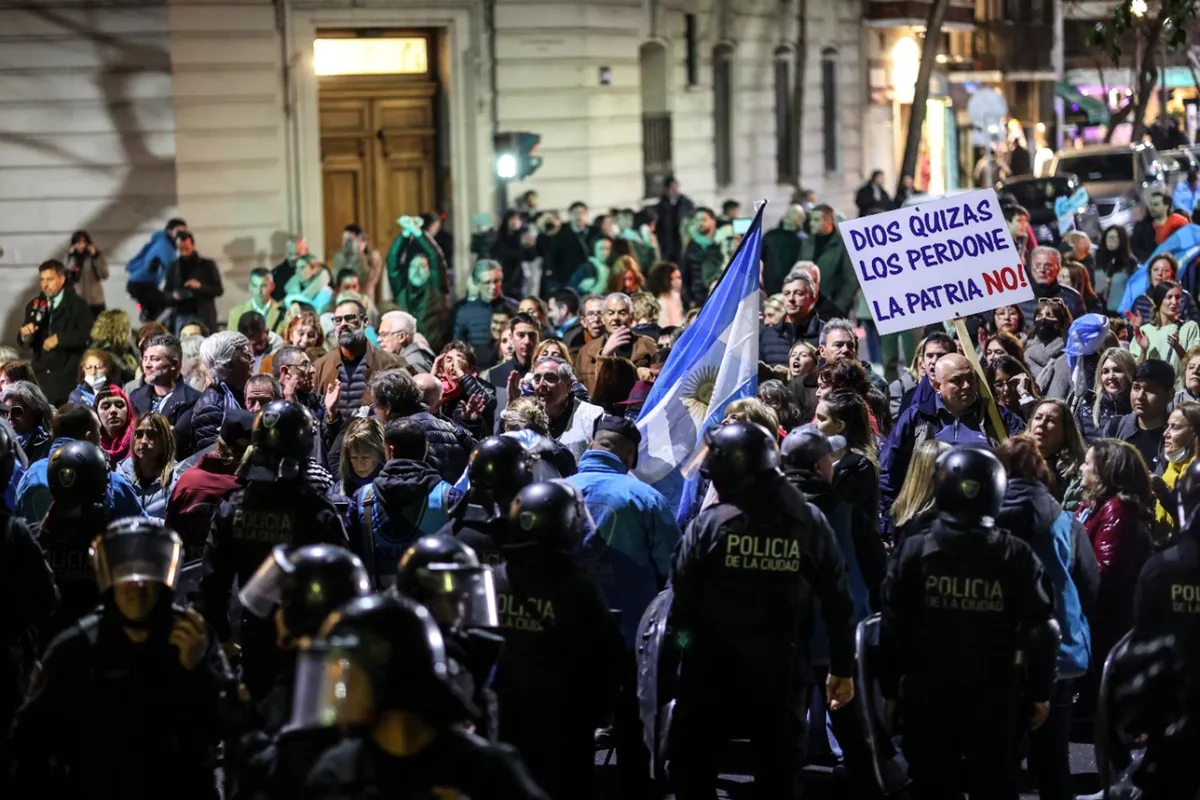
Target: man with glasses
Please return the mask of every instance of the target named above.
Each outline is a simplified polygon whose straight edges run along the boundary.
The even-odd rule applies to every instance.
[[[1076,290],[1062,285],[1057,279],[1061,266],[1061,256],[1058,250],[1052,247],[1041,246],[1034,249],[1030,260],[1029,269],[1034,298],[1019,304],[1026,320],[1032,322],[1035,318],[1035,314],[1038,302],[1044,299],[1060,299],[1070,313],[1071,319],[1076,319],[1087,313],[1082,297]]]
[[[570,391],[576,376],[568,364],[551,356],[544,356],[536,362],[532,374],[532,383],[534,395],[545,409],[549,420],[549,434],[572,453],[573,458],[577,461],[592,441],[596,421],[605,413],[601,407],[581,400]]]
[[[347,417],[354,415],[361,406],[370,404],[368,381],[373,373],[396,368],[412,369],[407,360],[370,344],[365,335],[366,311],[356,300],[343,300],[335,306],[332,320],[338,347],[320,358],[313,366],[315,370],[314,387],[316,391],[328,396],[330,392],[337,392],[337,398],[334,402],[336,409]]]
[[[465,341],[476,349],[480,369],[485,369],[497,363],[494,344],[499,338],[495,331],[498,316],[505,315],[501,327],[517,313],[518,303],[502,294],[503,273],[500,265],[494,260],[479,260],[475,265],[472,275],[472,284],[477,296],[473,299],[464,300],[455,307],[453,315],[452,339]]]
[[[166,417],[174,429],[178,452],[182,453],[185,446],[190,440],[191,412],[201,393],[181,380],[182,350],[180,342],[173,336],[165,334],[151,338],[143,351],[141,364],[145,383],[128,395],[138,418],[155,411]]]
[[[390,353],[404,357],[419,373],[430,373],[436,356],[416,339],[416,319],[405,311],[388,311],[380,320],[377,333],[380,347]]]
[[[577,369],[579,379],[593,395],[596,390],[596,380],[601,356],[629,359],[638,367],[648,367],[650,358],[657,352],[657,344],[654,339],[634,334],[632,330],[633,320],[633,304],[629,296],[621,293],[612,293],[604,299],[602,322],[606,334],[602,337],[593,339],[579,351]],[[591,327],[591,319],[585,319],[585,327]]]

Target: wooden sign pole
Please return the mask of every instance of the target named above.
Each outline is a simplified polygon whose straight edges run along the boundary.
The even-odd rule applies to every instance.
[[[979,393],[985,407],[987,418],[991,423],[998,441],[1003,442],[1008,438],[1007,429],[1000,414],[986,377],[983,367],[976,351],[975,343],[971,339],[963,318],[957,317],[953,321],[958,337],[963,346],[964,355],[968,360],[978,376]]]

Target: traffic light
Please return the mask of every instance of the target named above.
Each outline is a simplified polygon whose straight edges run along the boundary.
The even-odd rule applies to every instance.
[[[494,135],[494,146],[496,154],[496,172],[499,179],[506,182],[523,180],[533,174],[542,164],[542,158],[534,153],[541,140],[540,134],[528,132],[507,132]]]

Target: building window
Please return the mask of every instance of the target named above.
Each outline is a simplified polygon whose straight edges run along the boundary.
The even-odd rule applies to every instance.
[[[826,172],[835,172],[839,170],[841,161],[841,146],[839,123],[838,52],[831,48],[827,48],[822,52],[821,67],[823,138],[824,164]]]
[[[316,76],[351,75],[422,74],[429,72],[427,39],[414,37],[410,38],[319,38],[314,41],[313,62]]]
[[[654,198],[663,194],[665,181],[672,171],[672,120],[669,102],[670,88],[670,63],[667,47],[661,41],[643,43],[639,52],[641,83],[641,101],[643,136],[644,198]]]
[[[733,182],[733,153],[732,149],[733,127],[732,123],[733,111],[733,70],[734,48],[727,44],[716,45],[713,51],[713,63],[714,127],[716,182],[718,187],[730,186]]]
[[[775,119],[776,131],[777,183],[794,183],[798,181],[798,139],[795,128],[796,124],[794,110],[794,76],[795,53],[790,47],[780,47],[775,51],[774,66]]]

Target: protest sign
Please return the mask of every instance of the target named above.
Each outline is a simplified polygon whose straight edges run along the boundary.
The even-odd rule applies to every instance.
[[[1002,213],[994,189],[966,192],[890,212],[841,222],[839,228],[879,333],[886,335],[1033,299],[1032,289]]]

